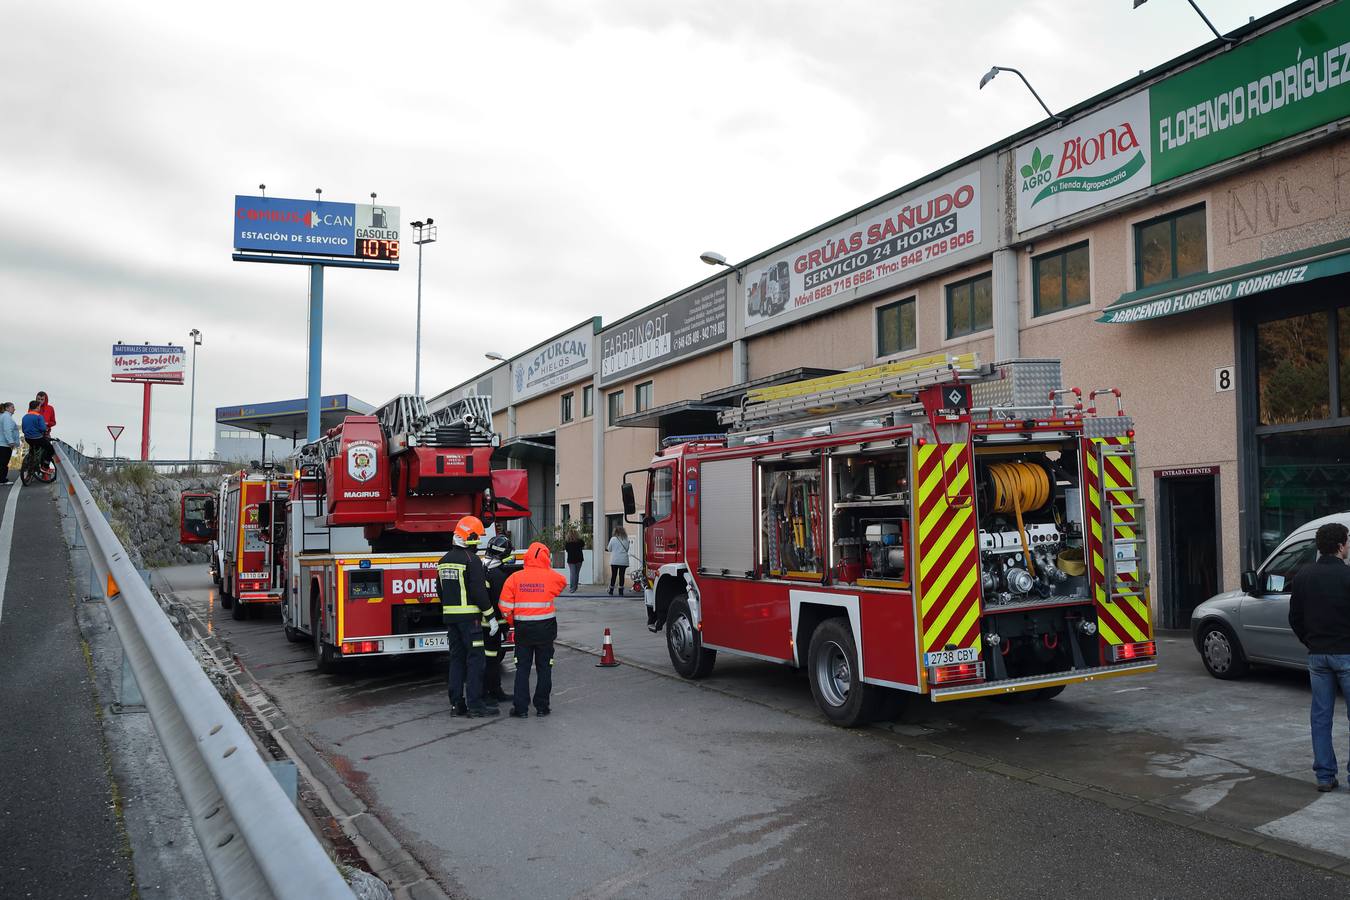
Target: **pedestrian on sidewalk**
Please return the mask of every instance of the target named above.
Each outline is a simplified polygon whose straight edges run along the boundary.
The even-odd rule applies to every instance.
[[[476,550],[485,529],[478,517],[464,515],[455,526],[452,546],[437,563],[437,592],[442,605],[443,620],[446,626],[449,653],[448,692],[452,716],[480,717],[498,715],[498,707],[485,705],[482,694],[486,658],[481,622],[484,611],[491,609],[485,572]]]
[[[532,664],[537,671],[534,705],[538,716],[549,716],[555,641],[557,636],[557,625],[555,599],[567,584],[561,574],[552,569],[548,548],[543,543],[533,542],[526,552],[523,569],[508,576],[502,590],[499,606],[507,621],[515,627],[515,651],[516,669],[511,717],[527,718],[530,699],[530,671]]]
[[[611,577],[608,594],[613,595],[616,582],[618,586],[620,597],[624,592],[624,582],[626,569],[629,564],[629,540],[625,529],[620,524],[614,530],[607,547],[610,554],[611,572]]]
[[[56,415],[53,407],[49,402],[48,394],[44,391],[39,391],[35,398],[39,405],[39,411],[45,421],[49,438],[51,430],[56,426]]]
[[[0,404],[0,485],[7,485],[11,483],[8,477],[10,463],[12,455],[21,445],[20,427],[13,417],[16,408],[12,402],[6,401]]]
[[[578,587],[580,570],[584,559],[584,546],[576,529],[572,528],[567,531],[564,544],[565,557],[569,572],[569,593],[575,593]]]
[[[1311,690],[1310,722],[1317,790],[1324,793],[1336,790],[1338,769],[1332,734],[1336,695],[1338,686],[1350,713],[1350,568],[1345,564],[1350,548],[1350,531],[1343,524],[1329,523],[1318,528],[1315,539],[1319,557],[1315,564],[1304,566],[1294,577],[1290,593],[1289,624],[1298,638],[1307,648]]]

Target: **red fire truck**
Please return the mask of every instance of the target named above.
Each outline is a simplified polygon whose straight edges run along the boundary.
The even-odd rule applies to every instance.
[[[1137,492],[1134,429],[1114,388],[1091,392],[1086,410],[1078,389],[1062,390],[1058,360],[1019,360],[984,367],[968,356],[941,356],[751,391],[740,406],[721,415],[729,434],[667,439],[647,470],[645,514],[638,518],[631,471],[622,486],[626,514],[642,525],[649,629],[664,630],[672,664],[685,678],[707,677],[720,651],[806,668],[817,705],[831,721],[851,727],[890,711],[909,694],[926,695],[934,701],[1017,694],[1047,700],[1070,684],[1156,669],[1146,570],[1143,506]],[[1095,401],[1113,397],[1115,409],[1098,414]]]
[[[186,492],[180,496],[180,543],[209,543],[211,551],[211,574],[220,591],[222,609],[231,609],[234,619],[246,619],[262,605],[279,603],[282,592],[278,559],[266,533],[260,524],[260,510],[265,510],[272,501],[288,494],[290,478],[269,469],[259,472],[239,471],[226,476],[215,494]]]
[[[436,591],[436,563],[450,544],[454,527],[465,514],[477,516],[492,529],[499,523],[528,515],[528,489],[524,470],[491,470],[490,460],[500,438],[492,431],[490,399],[470,396],[433,415],[420,397],[402,395],[369,416],[349,416],[321,440],[299,448],[288,493],[262,511],[263,526],[278,551],[286,590],[281,615],[288,640],[314,642],[317,669],[328,672],[342,659],[446,651],[446,635]]]

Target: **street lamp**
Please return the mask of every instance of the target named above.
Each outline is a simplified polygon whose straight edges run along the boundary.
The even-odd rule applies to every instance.
[[[189,441],[188,460],[194,459],[193,453],[195,426],[195,368],[196,348],[202,344],[202,334],[199,330],[194,328],[188,334],[192,339],[192,370],[190,404]]]
[[[994,79],[999,72],[1010,72],[1017,75],[1023,82],[1050,118],[1058,122],[1066,121],[1064,116],[1054,114],[1045,103],[1026,78],[1018,69],[1007,67],[993,66],[981,79],[979,83],[979,89],[983,89],[988,83]]]
[[[1225,42],[1230,45],[1234,45],[1238,43],[1237,39],[1225,36],[1218,31],[1211,21],[1201,9],[1194,0],[1187,0],[1192,7],[1218,39]],[[1133,8],[1137,9],[1148,0],[1133,0]]]
[[[415,365],[415,383],[414,394],[420,397],[420,362],[421,328],[422,284],[422,251],[423,245],[434,242],[436,238],[436,229],[434,225],[434,219],[428,217],[425,222],[419,221],[414,221],[410,223],[415,229],[414,243],[418,246],[417,310]]]
[[[742,273],[741,269],[728,263],[724,255],[715,251],[704,251],[699,257],[702,262],[711,266],[723,266],[732,269],[735,273],[739,283],[742,279]]]

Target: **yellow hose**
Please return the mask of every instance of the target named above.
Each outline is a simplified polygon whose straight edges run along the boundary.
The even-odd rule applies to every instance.
[[[1042,467],[1026,462],[993,463],[989,467],[989,475],[993,490],[993,512],[1001,514],[1014,513],[1025,561],[1029,574],[1036,575],[1023,520],[1023,510],[1032,510],[1042,508],[1049,499],[1051,487],[1048,475]]]

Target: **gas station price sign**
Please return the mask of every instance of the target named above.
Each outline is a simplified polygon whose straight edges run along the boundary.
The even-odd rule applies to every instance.
[[[400,209],[395,206],[236,195],[234,206],[234,249],[242,253],[279,254],[342,258],[388,262],[389,268],[396,269],[400,258]]]

